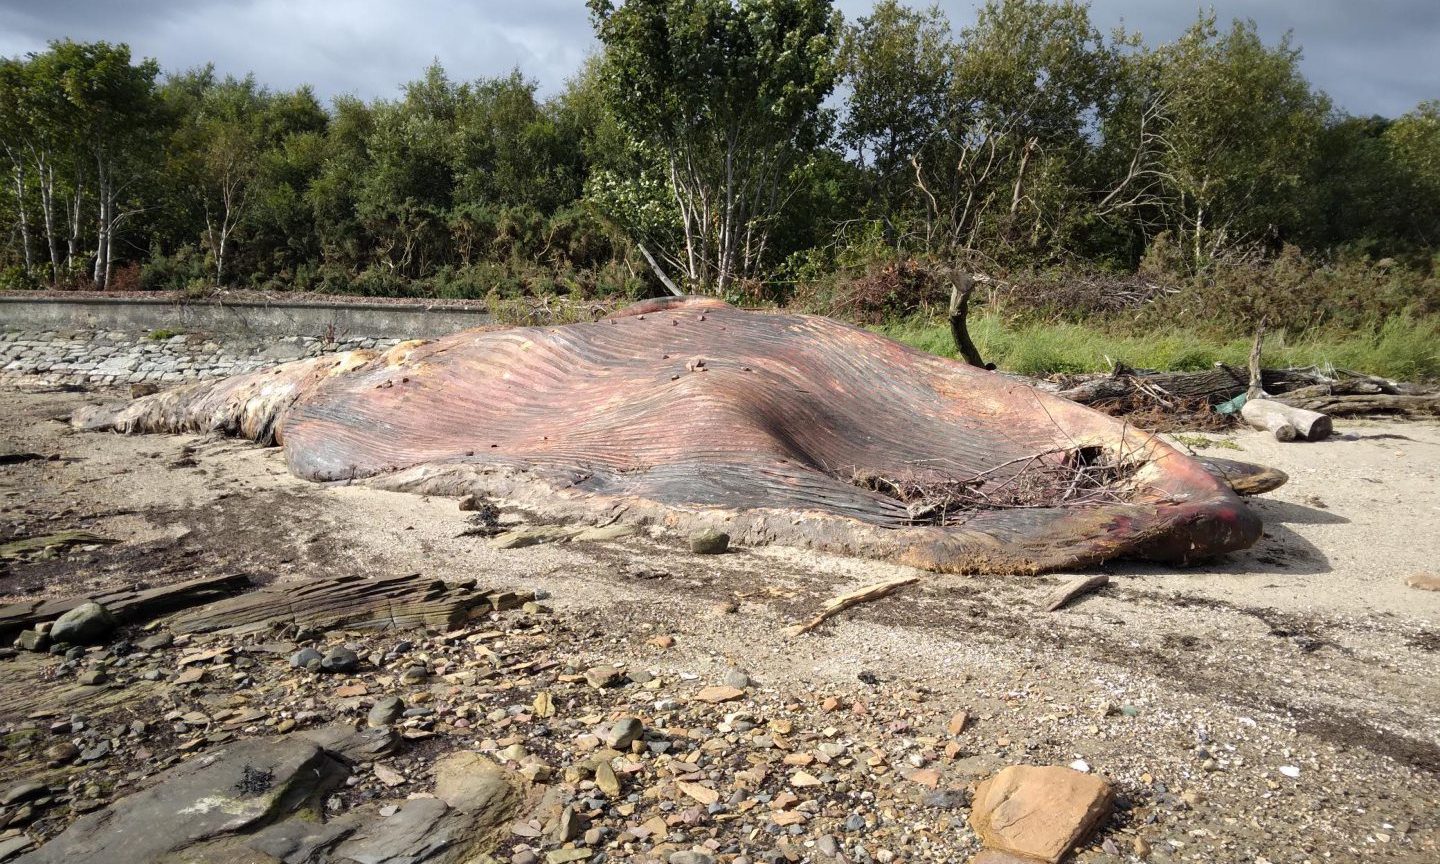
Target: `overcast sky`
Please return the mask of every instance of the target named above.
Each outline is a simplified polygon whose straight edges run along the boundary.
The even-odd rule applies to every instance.
[[[169,0],[0,0],[0,55],[13,56],[42,49],[49,39],[127,41],[137,55],[155,57],[166,71],[179,71],[213,61],[221,74],[253,71],[261,82],[284,90],[308,82],[325,98],[347,93],[367,97],[396,95],[400,84],[416,77],[432,59],[439,59],[454,79],[502,74],[517,66],[552,93],[594,48],[584,0]],[[1423,99],[1440,98],[1440,0],[1217,0],[1213,4],[1221,18],[1252,17],[1269,43],[1291,30],[1303,49],[1305,74],[1343,109],[1355,114],[1401,114]],[[1092,17],[1104,31],[1122,23],[1154,43],[1174,39],[1194,18],[1201,5],[1169,0],[1093,0]],[[973,20],[976,2],[941,0],[957,28]],[[866,14],[872,0],[837,0],[848,18]]]

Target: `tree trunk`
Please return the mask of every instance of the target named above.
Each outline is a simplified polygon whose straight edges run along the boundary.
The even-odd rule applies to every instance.
[[[24,269],[27,276],[33,272],[33,261],[27,212],[25,206],[25,188],[23,163],[17,159],[14,162],[13,177],[14,181],[17,205],[17,214],[23,254]]]
[[[67,241],[66,270],[74,272],[77,257],[80,253],[79,247],[81,236],[81,226],[83,198],[83,185],[77,182],[69,211],[70,235]]]
[[[53,167],[48,162],[41,160],[37,165],[40,184],[40,200],[47,244],[51,265],[51,278],[52,284],[58,281],[60,270],[60,255],[58,238],[56,234],[54,203],[54,176]]]
[[[985,363],[969,335],[966,321],[969,300],[975,286],[972,277],[968,274],[960,274],[958,278],[952,281],[949,305],[949,322],[951,331],[957,350],[969,365],[986,369],[995,369],[994,365]]]
[[[113,226],[113,192],[111,182],[102,161],[97,172],[98,221],[95,259],[92,274],[92,285],[97,290],[103,290],[108,284],[109,269],[110,237]]]

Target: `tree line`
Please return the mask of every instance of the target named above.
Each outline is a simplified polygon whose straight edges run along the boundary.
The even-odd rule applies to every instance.
[[[1084,2],[990,0],[970,26],[957,28],[939,11],[882,0],[868,14],[847,23],[827,0],[589,0],[600,50],[552,97],[521,72],[460,83],[436,63],[392,99],[320,101],[308,86],[282,92],[204,68],[168,75],[121,44],[55,41],[45,51],[0,61],[0,143],[7,180],[0,192],[0,287],[205,289],[214,286],[442,296],[643,294],[671,288],[784,301],[797,283],[872,261],[916,260],[1010,272],[1050,269],[1122,273],[1157,264],[1189,274],[1295,249],[1315,260],[1382,259],[1431,273],[1440,251],[1440,101],[1426,101],[1401,117],[1352,116],[1340,111],[1300,73],[1300,51],[1288,37],[1267,44],[1251,22],[1202,15],[1177,39],[1161,44],[1096,27]]]

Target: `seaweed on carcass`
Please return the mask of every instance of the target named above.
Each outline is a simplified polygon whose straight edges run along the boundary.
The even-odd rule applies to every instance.
[[[282,445],[293,473],[315,481],[362,481],[379,487],[431,494],[491,494],[547,519],[663,525],[675,531],[722,527],[737,545],[779,543],[890,560],[942,571],[1030,572],[1079,566],[1126,555],[1184,563],[1248,546],[1260,536],[1260,524],[1220,475],[1139,428],[1000,375],[914,350],[877,334],[821,317],[739,310],[711,298],[645,302],[594,323],[461,332],[430,342],[304,361],[213,383],[192,384],[121,406],[82,410],[73,421],[82,428],[145,431],[220,430]]]

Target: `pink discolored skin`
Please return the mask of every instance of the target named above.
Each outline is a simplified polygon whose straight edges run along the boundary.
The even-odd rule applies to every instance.
[[[380,486],[431,493],[493,492],[557,518],[663,524],[672,528],[721,527],[740,544],[775,542],[892,560],[941,571],[1029,572],[1079,566],[1125,555],[1185,563],[1249,546],[1260,536],[1260,522],[1218,475],[1144,431],[1004,376],[914,350],[876,334],[822,317],[743,311],[710,299],[650,300],[595,323],[464,332],[325,370],[306,369],[302,392],[274,407],[273,427],[293,473],[317,481],[365,479]],[[919,524],[904,503],[856,482],[858,477],[980,478],[980,489],[1003,489],[1032,467],[1052,465],[1080,451],[1109,454],[1134,468],[1115,496],[1091,503],[970,510],[939,524]],[[185,408],[172,396],[162,421],[138,422],[146,409],[131,406],[127,425],[95,415],[84,418],[88,427],[151,430],[176,425]],[[187,398],[213,406],[216,396],[198,391]]]

